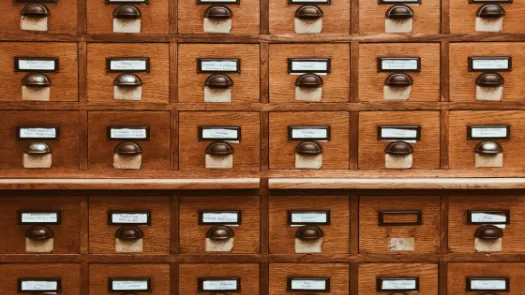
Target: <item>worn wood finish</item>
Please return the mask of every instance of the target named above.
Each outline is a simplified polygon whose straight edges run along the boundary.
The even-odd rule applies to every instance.
[[[467,277],[506,277],[510,279],[510,292],[507,294],[519,294],[524,287],[525,289],[525,264],[521,263],[448,263],[448,294],[468,295],[476,293],[474,292],[466,292],[466,281]]]
[[[3,276],[0,276],[0,290],[6,294],[23,294],[18,292],[17,280],[20,278],[53,278],[60,277],[62,282],[62,288],[61,293],[66,294],[77,295],[81,295],[80,284],[81,277],[80,274],[80,268],[78,264],[60,263],[34,264],[29,263],[25,264],[0,264],[0,272]]]
[[[470,33],[475,31],[476,13],[479,8],[485,4],[483,3],[473,3],[457,1],[450,1],[450,27],[451,33]],[[520,2],[513,2],[507,3],[497,3],[505,10],[505,14],[503,22],[503,33],[524,34],[525,30],[522,25],[522,16],[525,11],[525,4]]]
[[[90,288],[90,295],[110,295],[116,293],[108,291],[108,278],[151,278],[152,294],[167,295],[171,294],[170,287],[170,264],[89,264]]]
[[[330,278],[330,292],[326,294],[337,295],[349,294],[349,288],[350,284],[349,279],[349,264],[331,264],[321,263],[311,264],[305,263],[297,264],[290,264],[272,263],[270,266],[270,286],[269,295],[290,294],[296,295],[300,294],[304,294],[304,292],[287,292],[287,277],[305,277]]]
[[[359,294],[381,295],[386,292],[376,292],[376,278],[381,277],[391,278],[394,277],[418,277],[420,286],[418,293],[432,295],[438,295],[438,264],[420,263],[409,263],[405,264],[399,263],[390,263],[388,264],[359,264]],[[458,293],[448,293],[451,294],[460,294]]]

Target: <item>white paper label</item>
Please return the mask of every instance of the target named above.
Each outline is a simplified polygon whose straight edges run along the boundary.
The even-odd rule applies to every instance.
[[[416,284],[416,280],[405,279],[402,279],[398,280],[382,280],[381,290],[412,290],[416,289],[417,285]]]
[[[382,59],[381,62],[381,69],[385,71],[400,70],[418,70],[418,60],[416,59]]]
[[[418,4],[419,2],[419,0],[382,0],[381,3],[414,3]]]
[[[149,220],[148,221],[149,214],[147,213],[112,213],[111,216],[111,221],[112,223],[121,224],[147,224]]]
[[[508,129],[504,127],[496,128],[488,128],[474,127],[472,128],[471,129],[471,137],[474,138],[505,138],[508,136],[507,131]]]
[[[130,3],[128,2],[139,3],[144,3],[147,1],[143,0],[109,0],[109,3],[116,3],[125,2]]]
[[[294,290],[308,290],[319,291],[323,291],[327,290],[326,280],[322,279],[318,280],[312,279],[293,279],[291,282],[291,289]]]
[[[315,128],[310,128],[306,129],[292,129],[292,134],[291,134],[293,139],[312,139],[310,138],[319,139],[327,139],[328,137],[328,130],[325,128],[313,129]]]
[[[20,128],[19,133],[19,137],[22,139],[55,139],[57,136],[57,129],[55,128]]]
[[[227,290],[234,291],[238,289],[237,284],[238,284],[237,280],[204,280],[202,283],[202,289],[205,291],[214,291],[218,290],[225,291],[229,291]]]
[[[199,0],[199,3],[235,3],[238,1],[236,0]]]
[[[416,139],[417,137],[417,130],[406,129],[390,128],[381,128],[381,137],[384,138],[390,138],[411,139]]]
[[[238,130],[234,129],[215,128],[211,129],[210,129],[206,128],[202,130],[202,139],[232,139],[234,140],[239,138]]]
[[[110,70],[115,71],[131,71],[129,70],[146,71],[147,69],[147,61],[142,59],[143,60],[135,60],[129,59],[131,60],[111,60],[110,63]]]
[[[52,71],[56,70],[56,64],[55,60],[40,60],[34,59],[36,60],[24,59],[19,59],[18,62],[18,66],[19,70],[25,70],[46,71]]]
[[[328,64],[327,62],[315,61],[292,61],[292,70],[295,71],[299,72],[304,71],[318,71],[322,72],[328,70]]]
[[[58,213],[54,212],[48,212],[50,213],[42,212],[28,212],[26,213],[22,213],[21,216],[21,222],[24,223],[58,223]]]
[[[501,215],[490,213],[471,213],[471,221],[477,223],[506,223],[507,219],[506,215],[502,214]]]
[[[112,281],[112,290],[119,291],[124,291],[128,290],[137,291],[145,291],[149,290],[148,281]]]
[[[210,61],[202,60],[201,63],[201,70],[204,71],[213,71],[222,72],[226,71],[231,72],[238,71],[238,66],[237,68],[238,63],[236,61],[228,60],[222,60],[224,61],[218,60]]]
[[[237,213],[227,212],[203,212],[202,215],[202,222],[205,223],[222,223],[227,224],[229,223],[234,224],[239,222],[239,217]]]
[[[291,3],[307,3],[305,2],[312,3],[328,3],[328,0],[291,0]]]
[[[505,280],[471,280],[470,283],[470,289],[473,290],[501,290],[503,291],[507,289],[506,282]]]
[[[110,133],[110,137],[113,139],[147,139],[147,130],[144,128],[111,128]]]
[[[472,60],[472,69],[475,70],[505,70],[509,69],[509,60],[507,59],[476,59]]]
[[[327,213],[309,212],[299,212],[297,213],[291,213],[291,223],[299,224],[302,223],[318,223],[323,224],[328,222],[328,220]]]
[[[58,282],[56,281],[22,281],[21,284],[21,291],[58,291]]]

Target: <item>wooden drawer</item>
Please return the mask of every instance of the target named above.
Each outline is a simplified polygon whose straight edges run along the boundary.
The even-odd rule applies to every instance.
[[[350,121],[348,112],[274,112],[270,114],[269,138],[270,140],[270,169],[291,169],[295,168],[306,169],[348,169],[349,165],[349,137]]]
[[[359,97],[361,101],[439,101],[440,97],[440,45],[436,43],[416,44],[409,43],[405,44],[361,44],[359,50]]]
[[[3,82],[3,94],[0,100],[17,101],[78,101],[78,52],[76,43],[54,43],[48,42],[44,43],[26,42],[1,42],[0,47],[0,78]],[[14,5],[9,2],[9,5]]]
[[[180,242],[180,253],[187,254],[207,253],[224,254],[260,253],[260,198],[256,196],[220,196],[220,200],[215,196],[181,196],[180,201],[180,228],[179,232]]]
[[[179,164],[181,170],[210,169],[226,169],[258,171],[260,158],[260,114],[255,112],[180,112],[179,117]]]
[[[158,111],[133,111],[129,112],[119,111],[93,111],[88,114],[88,161],[89,169],[126,170],[168,170],[170,166],[170,112]]]
[[[449,54],[450,58],[450,97],[451,101],[513,101],[522,100],[525,95],[525,90],[522,86],[522,78],[525,74],[525,44],[513,42],[511,43],[497,42],[484,42],[482,47],[479,43],[460,43],[450,44]],[[464,3],[468,6],[473,4]],[[521,3],[515,5],[525,5]]]
[[[270,44],[270,102],[348,102],[350,93],[350,44]],[[300,70],[306,68],[306,73]]]
[[[167,36],[169,32],[169,0],[151,1],[131,1],[125,2],[117,0],[102,1],[94,0],[86,0],[87,16],[87,34],[94,35],[131,34],[139,36]],[[118,14],[123,16],[120,19],[113,16]],[[137,12],[139,15],[137,19]]]
[[[525,29],[522,25],[522,16],[525,11],[525,3],[513,1],[493,1],[495,2],[471,1],[466,2],[458,1],[450,2],[450,27],[451,33],[459,33],[461,34],[477,32],[486,32],[490,31],[494,32],[513,33],[525,34]],[[486,8],[499,12],[503,10],[505,14],[503,18],[496,17],[485,19],[488,20],[488,24],[483,19],[483,17],[479,17],[478,10],[482,16]],[[500,7],[491,7],[495,5]],[[490,7],[485,6],[490,5]]]
[[[4,127],[0,129],[0,135],[3,139],[0,143],[0,169],[25,169],[25,173],[42,176],[45,171],[74,171],[79,169],[79,144],[80,122],[79,113],[75,111],[0,111],[0,125]]]
[[[368,264],[359,264],[359,294],[376,295],[389,294],[395,294],[396,291],[401,292],[413,291],[419,294],[434,295],[438,294],[438,264],[414,263],[407,264],[397,263],[392,263],[386,264],[374,263]],[[448,293],[451,294],[460,294],[458,293]]]
[[[96,102],[111,102],[121,101],[167,103],[169,99],[169,44],[122,44],[105,44],[89,43],[88,50],[87,78],[88,82],[88,100]]]
[[[271,196],[269,205],[270,223],[270,253],[275,254],[316,253],[349,253],[350,235],[350,206],[348,196]]]
[[[522,233],[522,229],[525,223],[525,199],[523,196],[503,195],[472,195],[470,196],[455,196],[450,199],[449,208],[448,239],[450,252],[502,252],[506,253],[517,252],[523,253],[525,249],[524,243],[525,239]]]
[[[3,273],[0,277],[0,289],[5,294],[40,294],[40,292],[59,292],[59,294],[77,295],[81,295],[80,286],[80,267],[76,264],[63,264],[58,263],[54,264],[4,264],[0,265],[0,273]]]
[[[77,0],[67,0],[54,2],[46,1],[9,1],[0,3],[0,10],[3,16],[0,20],[0,31],[20,34],[23,33],[27,34],[28,36],[37,34],[39,35],[58,34],[75,35],[77,32]],[[26,17],[22,11],[31,11],[35,10],[42,14],[42,18],[35,18],[31,17],[28,22]],[[36,25],[31,21],[32,19],[36,20]],[[22,19],[24,19],[24,23],[22,25]]]
[[[488,294],[493,292],[499,292],[496,294],[520,294],[525,286],[525,263],[448,263],[448,294],[462,295],[481,294]]]
[[[204,102],[231,102],[238,103],[259,102],[260,65],[260,52],[258,44],[212,44],[180,44],[178,52],[178,101],[195,103]]]
[[[80,212],[80,203],[85,198],[81,197],[60,195],[48,197],[38,196],[39,197],[6,196],[0,199],[0,226],[3,230],[2,242],[0,244],[0,253],[5,254],[45,254],[49,253],[56,254],[78,254],[80,246],[80,222],[79,218]]]
[[[270,0],[269,7],[270,34],[295,34],[312,33],[335,34],[349,34],[350,30],[350,0],[336,1],[317,0],[315,1],[293,0],[288,1]],[[315,19],[311,19],[304,18],[308,15],[311,17],[316,15],[321,17]],[[296,17],[300,15],[304,16],[302,17]]]
[[[274,263],[270,265],[270,278],[269,295],[294,294],[294,295],[303,294],[306,292],[322,292],[322,294],[341,295],[345,295],[349,294],[350,283],[349,278],[349,265],[345,264],[294,264]]]
[[[178,34],[218,33],[243,34],[260,34],[260,0],[255,0],[236,1],[228,0],[217,1],[211,0],[206,0],[192,1],[187,0],[178,2]],[[228,17],[223,19],[219,16]]]
[[[179,294],[191,295],[192,294],[198,295],[203,293],[226,292],[232,292],[236,294],[255,295],[260,294],[259,279],[259,264],[179,264],[179,279],[178,283],[179,289]]]
[[[125,292],[145,292],[157,295],[170,295],[170,264],[90,264],[89,269],[90,295],[109,295],[117,293],[128,294]]]
[[[361,112],[359,120],[359,169],[382,169],[386,168],[393,169],[436,169],[440,167],[440,114],[436,111],[411,111],[405,112],[387,111],[385,112]],[[406,141],[410,141],[407,146]]]
[[[454,111],[450,112],[449,126],[449,167],[452,169],[471,169],[488,168],[511,169],[523,169],[521,161],[522,157],[522,143],[525,139],[525,112],[521,111],[507,111],[499,110],[497,111]],[[492,146],[492,151],[487,150]]]
[[[440,196],[362,196],[360,200],[359,248],[361,253],[386,254],[433,254],[439,252],[440,230]]]

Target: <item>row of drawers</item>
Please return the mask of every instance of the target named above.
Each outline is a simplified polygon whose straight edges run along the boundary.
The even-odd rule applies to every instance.
[[[260,46],[256,44],[178,44],[177,54],[170,54],[170,44],[110,44],[88,43],[87,48],[87,81],[80,81],[82,86],[87,82],[87,101],[92,102],[113,102],[120,101],[166,103],[170,102],[170,85],[177,83],[177,102],[190,103],[217,102],[255,103],[260,101],[261,65]],[[269,44],[269,103],[298,102],[349,102],[351,86],[357,89],[360,101],[415,101],[438,102],[441,96],[441,58],[442,50],[437,43],[392,43],[388,44],[359,44],[358,85],[350,85],[350,44]],[[79,101],[79,59],[77,43],[15,43],[0,43],[0,78],[3,82],[4,90],[0,101]],[[450,62],[449,81],[451,101],[515,101],[525,99],[525,91],[521,85],[525,70],[525,43],[504,43],[451,43],[449,50]]]
[[[88,111],[87,122],[82,120],[79,111],[0,111],[0,135],[3,139],[0,145],[0,169],[49,168],[24,170],[38,176],[47,171],[77,171],[87,149],[88,170],[133,170],[150,171],[169,170],[172,159],[178,155],[179,170],[192,171],[203,169],[233,169],[237,171],[256,171],[260,170],[261,146],[261,116],[259,112],[203,112],[181,111],[175,117],[167,111]],[[357,122],[351,122],[349,112],[269,112],[269,119],[269,144],[269,169],[349,169],[350,145],[358,143],[358,169],[412,168],[419,169],[440,169],[441,145],[440,137],[441,131],[440,111],[361,111]],[[525,111],[450,111],[448,119],[449,169],[497,168],[511,170],[522,170],[522,144],[525,134]],[[358,137],[350,136],[357,131]],[[81,127],[87,123],[87,130]]]
[[[86,198],[79,196],[3,198],[0,202],[0,226],[2,230],[0,254],[50,253],[55,254],[78,254],[85,225],[81,223],[82,210],[89,210],[89,254],[169,254],[171,237],[175,226],[171,223],[178,219],[178,242],[179,254],[241,254],[260,253],[261,237],[261,216],[267,215],[269,222],[268,242],[270,254],[350,254],[350,228],[357,228],[350,221],[350,198],[344,195],[296,196],[270,196],[268,212],[261,212],[259,196],[221,196],[179,196],[178,211],[169,196],[89,196],[89,209],[82,209],[81,204]],[[448,231],[448,248],[450,253],[525,253],[524,236],[521,230],[525,224],[525,197],[519,195],[451,196],[448,211],[448,228],[441,228],[440,196],[399,196],[361,196],[359,202],[359,254],[436,254],[440,252],[440,237]]]
[[[358,268],[358,280],[350,282],[350,268],[348,264],[292,264],[270,263],[269,268],[269,295],[294,294],[305,294],[305,292],[320,292],[324,294],[345,295],[349,294],[351,284],[357,284],[359,294],[367,295],[394,294],[405,294],[415,292],[427,295],[438,295],[438,273],[446,270],[439,269],[437,264],[417,263],[374,263],[360,264]],[[89,264],[89,287],[91,295],[99,295],[121,293],[127,289],[133,291],[145,291],[149,294],[162,295],[172,294],[170,283],[179,290],[178,294],[237,294],[260,294],[260,268],[258,264],[182,264],[178,266],[179,275],[175,282],[171,281],[169,264]],[[485,291],[502,291],[506,294],[519,294],[525,285],[525,263],[450,263],[447,268],[447,287],[449,295],[472,294]],[[49,265],[29,264],[13,265],[0,265],[0,288],[7,294],[21,294],[19,286],[25,286],[26,290],[36,286],[33,290],[57,290],[57,284],[61,287],[59,294],[80,295],[80,266],[73,264],[57,264]]]

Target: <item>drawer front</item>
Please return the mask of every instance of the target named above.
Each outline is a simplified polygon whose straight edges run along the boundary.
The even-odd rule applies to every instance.
[[[116,102],[121,101],[167,103],[169,99],[169,44],[102,44],[90,43],[88,47],[88,100],[96,102]]]
[[[179,162],[181,170],[210,169],[226,169],[259,171],[260,155],[260,114],[253,112],[181,112],[179,116],[179,152],[181,156]]]
[[[168,170],[170,166],[170,112],[139,111],[135,112],[103,111],[88,112],[88,161],[89,169],[128,170]],[[137,154],[126,154],[126,146],[130,152],[141,152]],[[128,142],[132,145],[122,145]],[[132,129],[128,133],[125,129]]]
[[[347,44],[270,44],[270,102],[348,102],[350,93],[350,46]],[[302,72],[296,68],[306,69],[307,72]],[[317,70],[319,72],[311,72]]]
[[[180,213],[179,217],[180,221],[180,253],[185,254],[207,253],[222,254],[260,253],[260,198],[257,196],[221,196],[220,201],[214,196],[182,196],[180,200]]]
[[[260,54],[259,45],[253,44],[215,44],[211,46],[207,44],[180,44],[178,52],[179,56],[178,63],[178,98],[179,102],[201,103],[206,102],[229,102],[238,103],[259,102],[260,65]]]
[[[205,0],[197,1],[178,1],[178,34],[216,33],[237,34],[260,34],[260,0],[254,0],[233,1],[229,0],[221,1]],[[213,18],[220,15],[228,18]]]
[[[453,101],[513,101],[522,100],[525,95],[525,90],[521,86],[523,82],[522,78],[525,74],[525,44],[518,43],[488,42],[479,47],[479,43],[462,43],[450,44],[449,54],[450,58],[450,99]]]
[[[411,291],[427,295],[438,295],[438,264],[415,263],[405,264],[397,263],[385,264],[373,263],[371,264],[359,264],[359,294],[381,295],[390,293],[393,294],[397,291],[402,293]],[[448,293],[451,294],[460,294],[458,293]]]
[[[361,44],[359,50],[359,96],[361,101],[439,101],[440,97],[440,44],[411,44]]]
[[[125,34],[129,34],[141,36],[151,36],[168,35],[169,29],[169,9],[168,0],[152,1],[142,1],[142,4],[138,1],[131,1],[123,5],[123,1],[113,0],[108,1],[86,0],[87,12],[87,30],[89,35]],[[114,17],[115,14],[124,15],[123,19]],[[140,16],[136,19],[138,13]],[[128,19],[124,17],[129,15]],[[120,23],[115,24],[118,20]]]
[[[59,291],[58,294],[81,295],[80,286],[80,266],[75,264],[2,264],[0,267],[0,272],[2,275],[0,278],[0,290],[6,294],[39,294],[39,292],[48,291],[48,292]]]
[[[196,295],[204,293],[212,294],[223,292],[232,292],[236,294],[255,295],[260,294],[259,281],[260,277],[258,264],[179,264],[179,279],[178,284],[179,290],[179,294]]]
[[[3,94],[0,100],[17,101],[78,101],[78,52],[76,43],[66,43],[2,42],[0,45],[0,68],[3,69],[0,73],[0,78],[3,82]]]
[[[89,269],[90,295],[111,295],[116,293],[127,294],[126,290],[129,292],[145,292],[153,294],[166,295],[170,294],[170,264],[90,264]]]
[[[322,294],[342,295],[349,294],[350,283],[349,281],[350,273],[349,265],[345,264],[294,264],[274,263],[270,265],[270,278],[269,295],[291,294],[298,295],[307,292],[322,292]]]
[[[170,198],[162,196],[149,196],[129,197],[117,196],[113,197],[105,196],[90,197],[89,214],[89,243],[90,253],[101,254],[142,254],[166,254],[170,252]]]
[[[271,196],[269,205],[270,223],[270,253],[275,254],[316,253],[348,253],[350,241],[350,205],[348,196]]]
[[[440,167],[440,115],[438,111],[402,112],[388,111],[386,112],[361,112],[359,120],[359,169],[436,169]]]
[[[0,131],[0,135],[3,139],[0,145],[0,169],[25,169],[27,174],[41,175],[46,171],[70,171],[79,169],[79,144],[80,122],[79,113],[75,111],[1,111],[0,116],[0,123],[3,127]],[[33,169],[31,168],[46,168],[44,169]]]
[[[410,254],[414,253],[429,254],[438,253],[440,236],[440,198],[436,196],[362,196],[360,200],[360,241],[360,253],[387,254]]]
[[[56,3],[42,3],[35,1],[8,1],[0,4],[0,11],[2,11],[3,16],[0,22],[0,31],[14,33],[31,35],[36,33],[44,35],[51,34],[60,34],[75,35],[77,32],[77,0],[67,0],[65,1],[56,1]],[[30,11],[36,9],[42,12],[42,18],[39,18],[36,26],[30,22],[22,23],[28,18],[24,16],[23,11]]]
[[[348,169],[349,147],[349,137],[350,121],[348,112],[275,112],[270,114],[270,169],[291,169],[295,168],[306,169]],[[307,143],[306,148],[313,148],[310,150],[306,150],[302,153],[304,148],[303,143]],[[304,154],[311,151],[314,154]]]
[[[80,212],[80,204],[84,197],[64,196],[43,197],[26,197],[14,196],[10,198],[4,198],[0,199],[0,226],[3,230],[4,234],[3,238],[5,242],[0,243],[0,253],[7,254],[78,254],[80,246],[80,222],[79,218]]]
[[[513,1],[496,1],[492,2],[488,1],[455,1],[450,3],[450,27],[451,33],[493,32],[514,33],[524,33],[525,29],[522,25],[522,16],[525,11],[525,3]],[[485,18],[478,16],[478,10],[482,16],[484,14],[481,12],[487,8],[486,4],[494,4],[500,6],[494,11],[504,11],[504,17]]]
[[[336,1],[328,1],[324,0],[312,1],[301,1],[293,0],[289,1],[271,0],[269,6],[270,34],[295,34],[312,33],[335,34],[349,34],[350,30],[350,0]],[[322,16],[319,18],[313,19],[307,19],[296,16],[305,15]],[[306,7],[306,10],[302,10]]]
[[[450,112],[449,127],[449,167],[452,169],[476,169],[487,168],[510,169],[522,169],[522,165],[520,161],[522,157],[522,148],[521,144],[525,139],[525,112],[521,111],[454,111]],[[494,148],[492,152],[487,151],[486,143]],[[473,136],[469,140],[469,134]]]
[[[517,252],[524,252],[525,236],[524,238],[521,230],[525,222],[525,198],[522,196],[504,195],[475,195],[470,196],[455,196],[450,199],[449,208],[449,229],[448,234],[449,248],[451,252],[461,252],[465,253],[480,252],[502,252],[506,253]]]
[[[448,263],[448,294],[468,295],[475,294],[487,294],[495,292],[498,294],[519,294],[525,287],[525,263]]]

